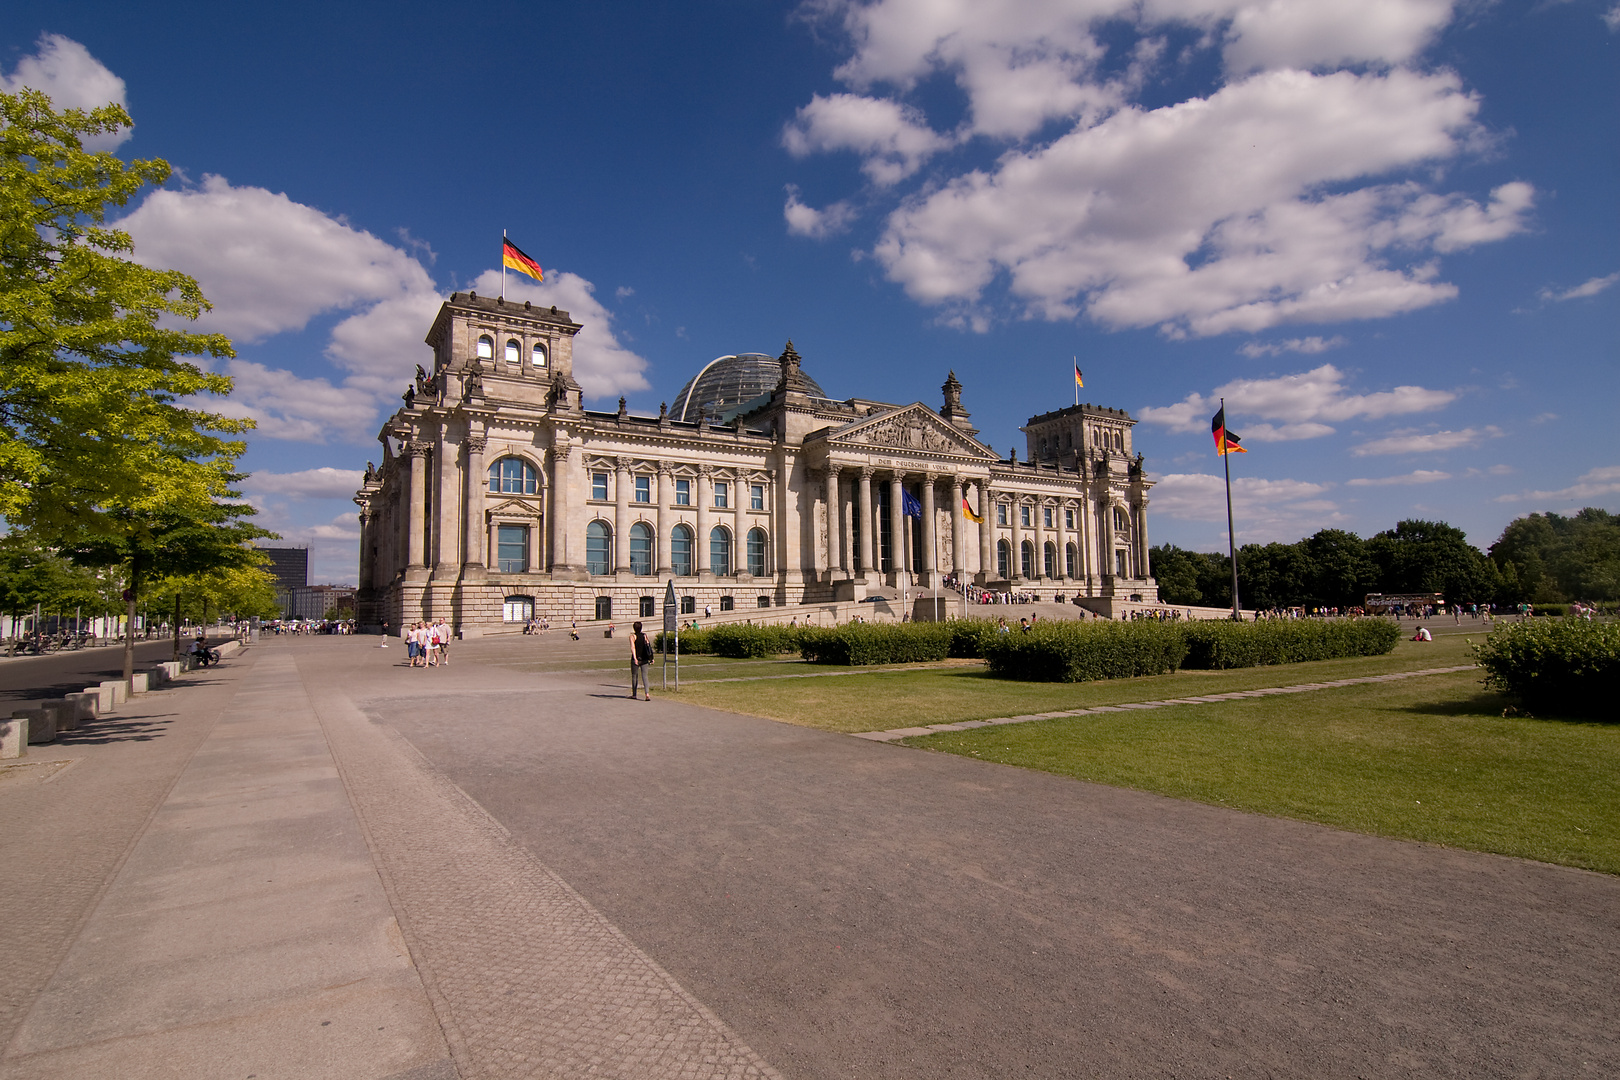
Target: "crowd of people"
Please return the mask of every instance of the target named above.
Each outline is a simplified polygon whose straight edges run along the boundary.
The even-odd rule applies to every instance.
[[[314,620],[296,619],[282,620],[278,619],[266,622],[261,628],[261,632],[278,636],[326,634],[333,635],[350,635],[358,632],[354,620],[344,620],[326,619]]]
[[[408,666],[422,668],[448,666],[448,653],[453,634],[449,623],[442,618],[436,622],[420,621],[404,627],[400,633],[406,647]],[[386,624],[382,648],[387,648]]]

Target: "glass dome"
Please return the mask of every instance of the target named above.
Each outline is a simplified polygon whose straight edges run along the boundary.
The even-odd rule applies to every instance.
[[[745,403],[772,392],[781,378],[781,366],[777,358],[762,353],[744,353],[719,357],[708,364],[680,390],[669,410],[670,417],[677,421],[697,422],[705,412],[713,419]],[[811,380],[815,396],[826,396],[821,388]]]

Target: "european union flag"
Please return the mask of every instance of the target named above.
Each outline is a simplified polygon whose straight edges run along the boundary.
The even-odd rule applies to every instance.
[[[903,509],[903,515],[920,519],[923,515],[922,507],[918,499],[909,492],[902,489]]]

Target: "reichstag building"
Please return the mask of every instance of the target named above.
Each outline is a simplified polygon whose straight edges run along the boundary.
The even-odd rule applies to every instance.
[[[706,365],[656,417],[586,410],[572,371],[572,338],[581,328],[564,311],[458,292],[442,305],[426,338],[434,357],[432,372],[420,368],[399,409],[383,426],[381,467],[368,466],[357,500],[361,525],[359,618],[371,627],[444,616],[466,637],[514,628],[535,614],[557,620],[630,619],[652,615],[672,579],[685,614],[860,600],[873,588],[931,590],[950,577],[988,590],[1061,594],[1106,615],[1125,602],[1154,602],[1157,588],[1147,573],[1149,480],[1132,446],[1133,419],[1124,411],[1082,404],[1031,417],[1025,428],[1027,453],[1003,459],[975,436],[954,372],[945,379],[941,406],[830,399],[806,371],[790,342],[779,358],[753,352],[722,357]]]

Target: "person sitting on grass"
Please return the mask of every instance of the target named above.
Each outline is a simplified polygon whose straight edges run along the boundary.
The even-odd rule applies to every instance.
[[[1425,626],[1419,626],[1411,641],[1431,642],[1433,640],[1431,632]]]

